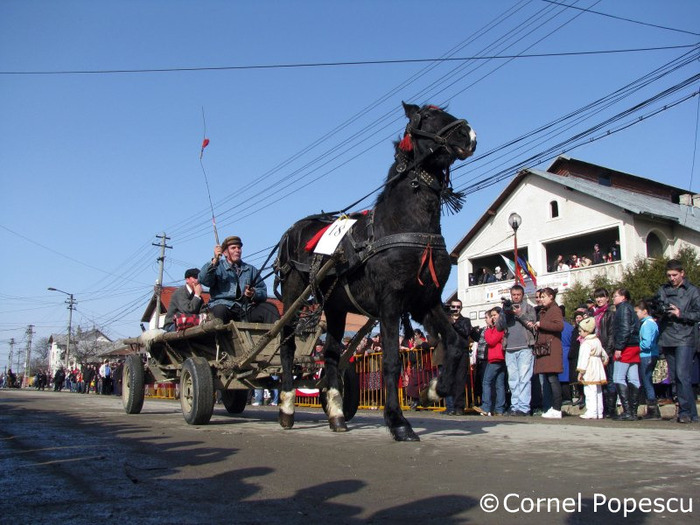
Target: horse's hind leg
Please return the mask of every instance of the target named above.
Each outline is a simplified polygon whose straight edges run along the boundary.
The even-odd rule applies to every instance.
[[[280,350],[280,355],[283,371],[281,379],[281,385],[279,403],[279,411],[278,420],[281,426],[285,429],[290,429],[294,426],[295,406],[295,391],[293,385],[293,364],[295,349],[294,330],[293,326],[288,324],[284,328],[282,332],[282,339],[283,343]]]
[[[403,415],[398,394],[398,383],[401,367],[398,342],[399,332],[399,314],[389,316],[383,315],[381,319],[381,334],[383,354],[383,374],[386,396],[384,415],[385,421],[395,441],[420,441],[419,437],[413,430],[410,424]]]
[[[343,401],[340,386],[339,362],[342,349],[342,338],[345,326],[345,313],[341,312],[325,311],[328,327],[324,349],[324,354],[325,368],[327,383],[327,413],[330,428],[335,432],[344,432],[348,430],[343,410]]]

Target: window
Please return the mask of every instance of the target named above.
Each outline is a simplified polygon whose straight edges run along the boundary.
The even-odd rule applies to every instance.
[[[650,232],[647,237],[646,244],[647,257],[652,258],[659,258],[663,257],[664,248],[663,247],[663,243],[657,234],[653,232]]]
[[[550,214],[551,218],[556,218],[559,216],[558,203],[557,201],[551,201],[550,204]]]

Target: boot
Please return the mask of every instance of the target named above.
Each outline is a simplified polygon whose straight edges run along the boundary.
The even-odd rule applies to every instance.
[[[617,415],[613,417],[614,420],[623,421],[629,421],[633,420],[631,410],[630,397],[630,393],[628,385],[616,384],[616,388],[622,405],[623,411],[620,415]]]
[[[603,391],[604,411],[604,418],[616,418],[617,416],[616,404],[617,396],[616,392]]]
[[[658,405],[657,400],[647,400],[647,410],[645,415],[642,419],[649,420],[660,420],[662,419],[659,406]]]
[[[639,401],[640,395],[640,388],[630,384],[628,385],[629,399],[629,420],[636,421],[639,419],[638,414]]]

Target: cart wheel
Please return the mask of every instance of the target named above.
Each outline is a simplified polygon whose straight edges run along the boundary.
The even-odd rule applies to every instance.
[[[207,360],[202,357],[191,357],[186,360],[182,367],[180,383],[180,401],[184,418],[189,425],[199,425],[208,423],[213,413],[214,403],[214,390],[212,373]]]
[[[141,412],[143,406],[145,393],[144,388],[144,368],[143,363],[139,354],[132,354],[127,357],[124,364],[123,369],[122,400],[126,414],[137,414]]]
[[[343,412],[346,422],[350,422],[358,410],[360,393],[359,376],[356,371],[355,367],[353,363],[349,363],[343,372],[341,379],[341,392],[343,400]],[[325,391],[321,390],[319,394],[319,401],[325,413],[328,414],[327,405],[327,396]],[[325,367],[322,373],[322,377],[325,373]]]
[[[246,408],[249,392],[248,390],[236,389],[234,390],[222,390],[221,395],[222,401],[228,413],[235,414],[241,414]]]

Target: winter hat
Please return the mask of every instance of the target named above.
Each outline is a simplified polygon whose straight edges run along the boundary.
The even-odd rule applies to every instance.
[[[242,246],[242,242],[240,237],[236,236],[228,236],[223,242],[221,246],[222,250],[226,250],[228,246],[233,245],[235,245]]]
[[[593,317],[590,317],[583,319],[578,325],[579,328],[586,332],[590,334],[595,332],[595,320]]]

